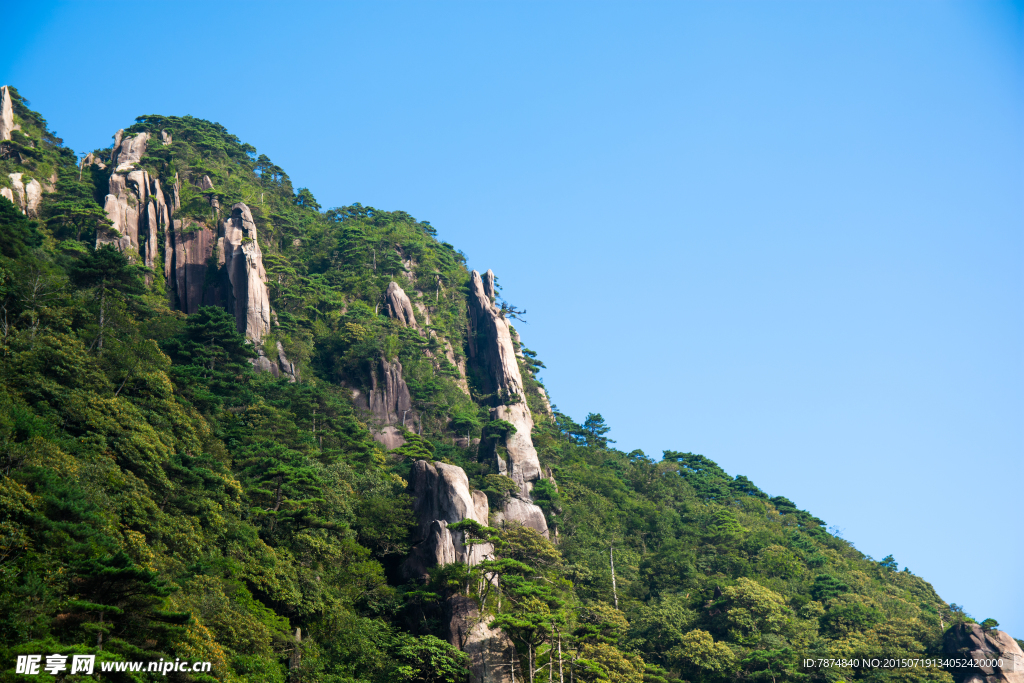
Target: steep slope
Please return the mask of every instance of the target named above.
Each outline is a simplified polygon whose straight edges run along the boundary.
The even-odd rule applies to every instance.
[[[953,680],[945,670],[804,669],[805,658],[918,657],[951,648],[1014,653],[1015,640],[942,601],[929,584],[888,558],[875,562],[786,498],[769,495],[700,455],[668,451],[660,460],[614,449],[599,413],[577,423],[551,406],[538,374],[545,367],[509,324],[517,311],[499,299],[494,273],[470,271],[462,254],[409,214],[356,205],[324,210],[280,168],[216,124],[189,117],[144,116],[79,163],[13,87],[0,90],[0,472],[0,657],[56,652],[94,654],[101,661],[181,659],[212,661],[209,675],[173,673],[179,680],[344,681],[568,681]]]

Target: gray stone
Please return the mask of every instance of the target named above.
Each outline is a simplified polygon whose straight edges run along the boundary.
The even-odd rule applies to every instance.
[[[11,191],[11,201],[24,213],[26,213],[26,204],[25,187],[22,181],[23,173],[9,173],[9,178],[12,186]]]
[[[229,308],[234,314],[238,331],[245,334],[247,339],[258,342],[271,331],[271,313],[266,273],[264,267],[255,224],[248,206],[243,203],[238,203],[232,206],[230,217],[222,222],[224,263],[230,285],[228,294]]]
[[[112,157],[112,162],[117,172],[123,172],[129,170],[131,166],[139,162],[145,153],[150,136],[149,132],[142,132],[136,135],[122,139],[123,131],[119,131]]]
[[[281,342],[277,340],[276,349],[278,353],[279,364],[281,373],[289,378],[289,383],[295,383],[300,379],[298,367],[293,363],[290,362],[286,356]]]
[[[13,114],[13,103],[7,84],[0,88],[0,140],[11,140],[13,131],[17,129],[14,123]]]
[[[390,362],[381,356],[371,374],[371,390],[369,394],[369,409],[376,419],[385,424],[392,425],[408,423],[412,408],[410,395],[407,385],[402,376],[402,365],[399,361]]]
[[[518,523],[533,529],[546,538],[549,534],[547,525],[542,509],[535,505],[518,497],[511,497],[504,504],[501,511],[496,513],[496,524]]]
[[[172,144],[172,135],[165,130],[161,130],[161,140],[162,144],[166,146]]]
[[[447,526],[470,518],[486,526],[488,518],[487,499],[481,492],[470,492],[468,478],[462,468],[452,465],[419,460],[414,463],[410,476],[409,491],[414,499],[413,508],[417,521],[417,527],[412,536],[413,549],[404,566],[406,577],[426,579],[428,568],[461,561],[471,566],[494,553],[491,544],[466,544],[463,532],[450,532]]]
[[[449,598],[446,605],[449,625],[449,643],[463,651],[469,656],[468,666],[470,683],[513,683],[511,672],[511,661],[515,655],[512,642],[504,632],[497,628],[492,629],[487,625],[492,619],[490,614],[481,613],[475,602],[470,598],[459,594]]]
[[[505,441],[509,457],[507,466],[493,453],[499,472],[503,470],[519,485],[522,492],[529,492],[529,483],[540,477],[540,463],[531,438],[534,421],[525,400],[525,393],[508,323],[493,302],[494,276],[490,270],[484,279],[475,270],[471,274],[469,302],[469,346],[471,359],[483,367],[484,393],[496,393],[501,403],[492,411],[495,419],[508,421],[516,426],[516,432]]]
[[[944,650],[950,654],[956,653],[972,659],[1001,659],[1005,662],[1002,668],[987,667],[957,670],[953,673],[958,683],[1024,683],[1024,653],[1014,639],[1004,632],[995,629],[986,631],[977,624],[964,624],[951,627],[944,635]]]
[[[417,327],[413,306],[409,298],[403,289],[395,282],[391,282],[386,289],[383,310],[385,314],[403,324],[413,328]]]

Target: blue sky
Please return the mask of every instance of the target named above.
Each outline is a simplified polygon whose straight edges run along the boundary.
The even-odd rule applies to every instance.
[[[326,207],[358,202],[427,219],[479,269],[494,268],[508,300],[529,312],[521,336],[548,366],[544,378],[557,406],[578,420],[601,411],[622,449],[695,451],[810,510],[875,559],[891,554],[977,618],[996,617],[1015,637],[1024,638],[1024,502],[1024,23],[1022,3],[938,2],[508,3],[11,3],[4,8],[7,30],[0,46],[0,82],[16,85],[73,149],[109,146],[113,133],[143,114],[191,115],[217,121],[276,162]]]

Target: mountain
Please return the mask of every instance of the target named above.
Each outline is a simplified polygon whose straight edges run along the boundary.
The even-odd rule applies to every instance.
[[[464,255],[408,213],[355,205],[323,210],[308,189],[294,187],[285,171],[217,124],[191,117],[144,116],[79,161],[13,86],[0,89],[0,442],[3,448],[0,510],[0,657],[10,664],[34,655],[95,655],[97,667],[136,661],[209,661],[208,671],[170,671],[169,680],[313,681],[612,681],[621,683],[747,680],[1022,680],[1007,669],[820,667],[810,659],[919,658],[951,651],[1021,655],[1019,642],[942,600],[926,581],[886,559],[869,559],[807,511],[694,453],[666,451],[661,459],[615,448],[600,413],[576,422],[553,406],[538,373],[545,367],[512,325],[523,313],[503,298],[495,273],[468,271]],[[143,673],[103,672],[107,680],[146,680]],[[8,667],[3,680],[22,680]]]

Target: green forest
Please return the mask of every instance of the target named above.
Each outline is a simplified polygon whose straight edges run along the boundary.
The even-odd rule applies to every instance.
[[[524,524],[467,519],[450,527],[470,546],[486,544],[494,550],[474,566],[457,561],[429,568],[429,580],[411,579],[403,569],[418,525],[409,481],[416,461],[458,466],[495,511],[519,490],[487,453],[504,453],[515,427],[495,412],[514,399],[493,390],[471,352],[470,273],[464,254],[410,214],[357,205],[325,209],[271,160],[215,123],[192,117],[140,116],[123,137],[149,133],[150,145],[134,165],[171,192],[178,239],[218,225],[239,202],[249,208],[256,230],[274,322],[265,338],[248,340],[226,304],[205,298],[190,314],[165,265],[170,224],[161,223],[144,246],[157,257],[99,242],[114,229],[104,205],[114,168],[109,147],[81,162],[16,89],[8,88],[17,130],[0,144],[0,189],[38,180],[44,190],[35,212],[0,198],[0,680],[37,680],[13,669],[19,655],[95,655],[97,663],[160,659],[210,661],[209,673],[167,673],[166,680],[332,683],[473,683],[468,656],[451,637],[451,608],[462,599],[511,640],[514,652],[494,681],[657,683],[737,681],[954,681],[954,675],[939,668],[856,669],[804,667],[804,658],[922,657],[943,652],[946,633],[977,621],[894,560],[867,557],[810,512],[695,453],[670,451],[656,455],[618,449],[599,410],[576,420],[548,405],[539,356],[512,334],[542,474],[531,486],[532,501],[544,512],[547,536]],[[380,426],[356,397],[373,390],[382,366],[399,368],[412,403],[391,426],[403,443],[391,449],[374,437]],[[384,311],[389,284],[399,282],[416,309],[419,327],[404,324]],[[223,276],[216,244],[196,279],[208,293]],[[152,673],[112,672],[92,676],[64,673],[62,680],[152,681]],[[256,370],[260,355],[294,364],[298,378]],[[519,310],[499,299],[502,315],[514,323]]]

